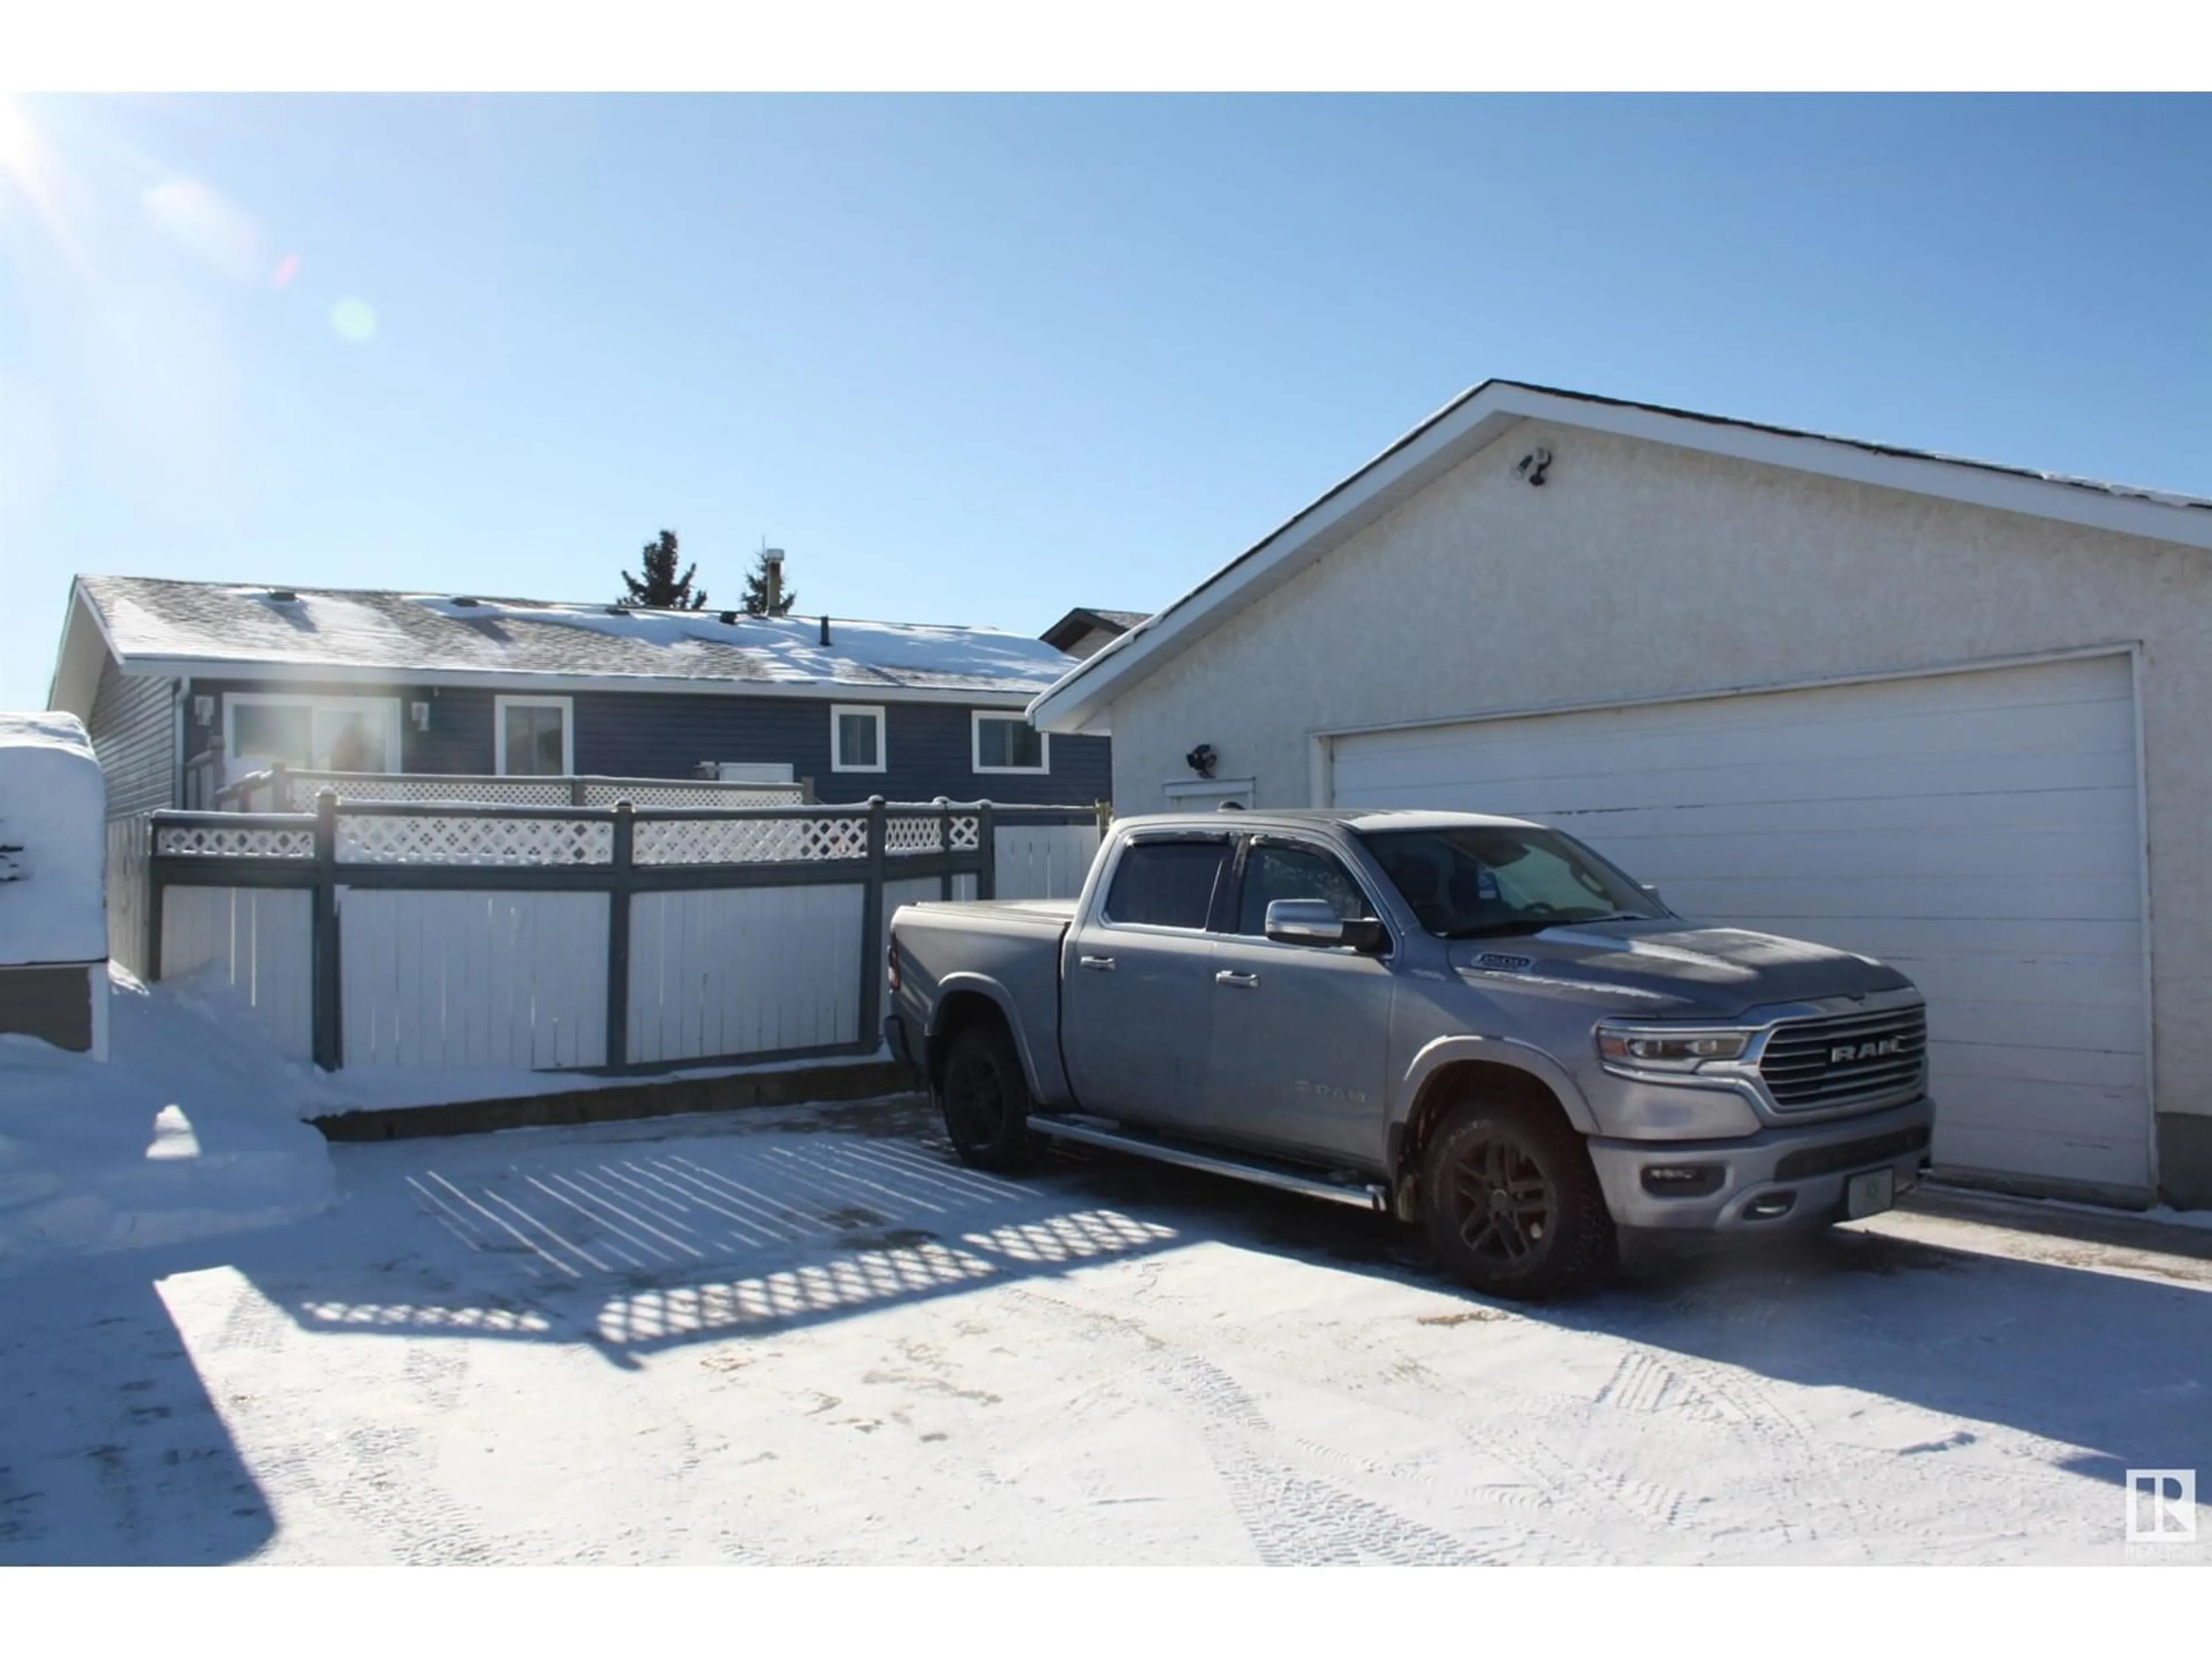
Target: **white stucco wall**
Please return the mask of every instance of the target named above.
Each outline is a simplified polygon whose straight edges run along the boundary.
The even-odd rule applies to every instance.
[[[1310,805],[1311,734],[1343,727],[1571,706],[1967,663],[2093,646],[2141,642],[2154,971],[2154,1081],[2160,1112],[2212,1115],[2212,1023],[2197,1017],[2197,990],[2212,975],[2212,553],[1573,429],[1530,424],[1474,457],[1132,689],[1110,708],[1116,810],[1162,810],[1164,784],[1191,776],[1182,758],[1200,740],[1218,750],[1218,775],[1254,778],[1258,805]],[[1556,458],[1542,489],[1512,477],[1511,463],[1537,443]]]

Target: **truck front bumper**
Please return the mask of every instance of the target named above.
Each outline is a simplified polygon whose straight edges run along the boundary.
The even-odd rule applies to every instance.
[[[1587,1144],[1616,1227],[1624,1232],[1741,1234],[1818,1228],[1846,1218],[1846,1194],[1852,1177],[1886,1169],[1893,1172],[1894,1194],[1917,1186],[1928,1164],[1935,1104],[1925,1096],[1908,1104],[1860,1116],[1802,1126],[1774,1127],[1741,1139],[1662,1143],[1593,1138]]]

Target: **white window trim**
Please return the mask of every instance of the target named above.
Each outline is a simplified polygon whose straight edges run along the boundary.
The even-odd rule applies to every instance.
[[[508,776],[506,711],[512,707],[558,708],[562,713],[561,776],[574,776],[574,715],[572,697],[529,695],[499,695],[495,696],[495,772],[499,775]]]
[[[226,763],[240,758],[236,747],[234,711],[240,707],[305,706],[312,710],[383,714],[385,721],[387,775],[404,771],[400,700],[396,697],[353,697],[275,692],[227,692],[223,694],[222,724],[223,750]],[[312,764],[302,769],[317,770]]]
[[[1247,810],[1253,807],[1255,780],[1252,777],[1175,781],[1167,782],[1162,787],[1170,811],[1194,811],[1217,809],[1224,801],[1233,801]]]
[[[976,709],[971,713],[971,770],[979,775],[1000,774],[1036,776],[1048,774],[1050,770],[1050,733],[1039,731],[1041,763],[1038,766],[985,766],[981,762],[980,734],[984,720],[1010,720],[1018,724],[1028,724],[1024,715],[1018,711]]]
[[[831,769],[833,773],[882,773],[887,770],[887,725],[884,706],[832,704],[830,709],[830,739]],[[842,720],[847,714],[871,717],[876,724],[877,763],[871,764],[846,764],[842,754]]]

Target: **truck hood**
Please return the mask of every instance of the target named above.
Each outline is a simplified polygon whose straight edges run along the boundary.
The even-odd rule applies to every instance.
[[[1677,918],[1592,924],[1565,924],[1534,934],[1453,942],[1449,959],[1463,976],[1500,990],[1514,979],[1557,995],[1584,991],[1595,1001],[1617,994],[1626,1004],[1662,1018],[1731,1018],[1756,1006],[1910,988],[1906,975],[1869,957],[1810,942],[1734,928],[1686,925]]]

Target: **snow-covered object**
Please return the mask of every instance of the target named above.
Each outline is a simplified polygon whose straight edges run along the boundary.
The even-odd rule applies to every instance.
[[[105,787],[103,775],[83,726],[74,715],[58,713],[0,714],[0,967],[98,962],[107,957],[104,860]]]
[[[106,1065],[21,1035],[0,1035],[0,1275],[32,1261],[161,1244],[295,1221],[325,1209],[335,1197],[331,1164],[321,1134],[301,1119],[293,1068],[221,994],[199,986],[149,989],[120,969],[112,969],[112,1058]]]
[[[1040,639],[992,628],[831,619],[826,643],[818,617],[764,617],[716,610],[655,611],[479,596],[289,588],[94,575],[79,580],[104,623],[103,635],[126,664],[260,664],[427,674],[718,683],[721,690],[786,693],[805,687],[882,692],[1002,694],[1011,704],[1054,684],[1075,660]]]

